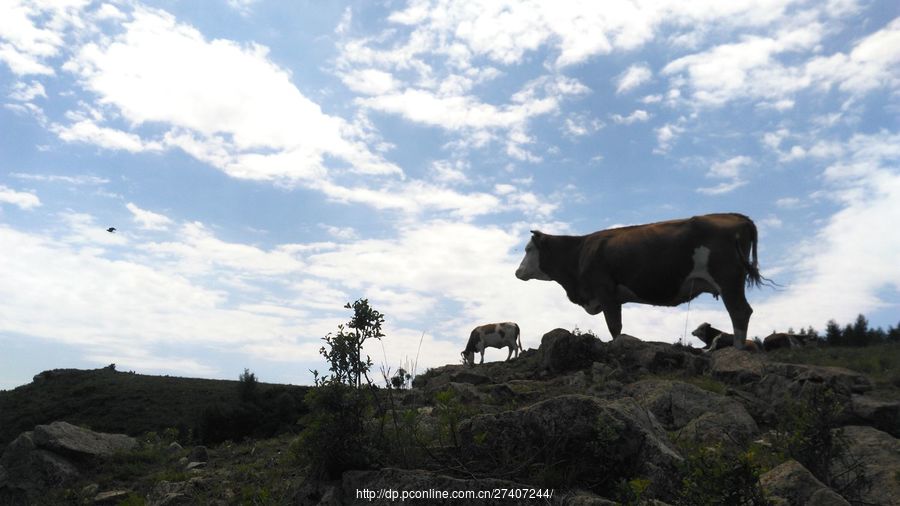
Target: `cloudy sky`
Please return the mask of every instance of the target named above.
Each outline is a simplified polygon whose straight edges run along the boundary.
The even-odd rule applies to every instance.
[[[511,319],[521,324],[525,348],[538,346],[542,334],[556,327],[592,329],[608,340],[605,323],[568,302],[558,284],[514,278],[530,229],[577,235],[615,226],[725,211],[745,212],[759,225],[761,270],[784,288],[752,290],[750,336],[867,315],[875,325],[895,325],[900,318],[900,10],[894,0],[632,1],[358,1],[354,2],[2,0],[0,15],[0,389],[25,383],[43,369],[108,365],[135,372],[235,379],[246,366],[267,382],[310,383],[309,368],[325,369],[320,339],[350,317],[342,304],[364,297],[387,316],[386,339],[368,349],[379,368],[417,362],[418,370],[454,362],[474,325]],[[623,331],[650,340],[675,341],[704,320],[730,329],[722,303],[705,296],[677,309],[626,305]],[[505,358],[505,351],[490,350],[487,359]]]

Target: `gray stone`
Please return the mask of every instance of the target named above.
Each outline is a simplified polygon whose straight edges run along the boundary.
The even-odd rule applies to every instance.
[[[187,459],[192,462],[208,462],[209,458],[208,451],[205,446],[196,446],[192,448],[192,449]]]
[[[182,451],[183,447],[177,442],[173,442],[168,445],[166,449],[167,453],[172,454],[176,454]]]
[[[896,401],[888,401],[875,399],[864,395],[853,395],[851,398],[850,411],[855,419],[853,422],[858,425],[869,425],[888,433],[895,437],[900,437],[900,402]]]
[[[587,334],[575,335],[567,330],[559,328],[546,333],[542,338],[539,350],[541,367],[553,373],[557,373],[586,368],[590,366],[597,356],[598,358],[601,345],[601,341],[595,337]]]
[[[103,492],[96,495],[93,500],[94,504],[105,504],[109,505],[113,504],[117,504],[131,494],[131,492],[127,490],[116,490]]]
[[[161,481],[152,488],[147,498],[147,506],[182,506],[189,505],[194,503],[189,493],[190,485],[185,482],[177,482]]]
[[[34,428],[34,441],[37,446],[59,453],[76,456],[109,456],[115,453],[132,450],[137,446],[137,442],[134,438],[121,434],[109,434],[96,432],[81,428],[66,422],[57,421],[47,425],[39,425]]]
[[[844,434],[848,442],[848,449],[851,463],[854,459],[859,459],[865,466],[864,474],[870,482],[870,487],[861,493],[859,499],[868,504],[889,505],[900,505],[900,441],[889,434],[868,426],[848,426],[843,428]],[[844,462],[834,461],[832,465],[834,474],[840,476],[845,474]]]
[[[668,446],[664,430],[649,412],[632,400],[602,401],[596,398],[582,395],[564,395],[548,399],[517,411],[478,415],[460,424],[459,435],[464,454],[495,463],[492,471],[509,472],[525,468],[524,464],[531,462],[538,467],[543,462],[552,462],[561,469],[567,469],[573,473],[589,473],[594,480],[600,474],[611,487],[621,479],[648,476],[653,483],[654,492],[665,493],[680,456]]]
[[[838,494],[827,487],[817,479],[803,466],[795,460],[789,460],[766,473],[760,477],[760,485],[767,495],[783,504],[794,506],[850,506],[848,502]]]
[[[191,462],[189,463],[188,463],[185,469],[189,471],[196,469],[202,469],[206,467],[208,463],[204,462]]]

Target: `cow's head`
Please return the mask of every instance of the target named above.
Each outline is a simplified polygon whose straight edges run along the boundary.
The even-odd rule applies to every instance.
[[[540,269],[540,255],[541,247],[546,239],[543,233],[536,231],[532,231],[532,237],[525,248],[525,256],[515,273],[516,277],[522,280],[528,280],[535,279],[549,281],[552,279]]]
[[[467,353],[467,352],[464,351],[460,353],[463,361],[463,364],[469,366],[474,366],[474,360],[475,352],[473,351]]]

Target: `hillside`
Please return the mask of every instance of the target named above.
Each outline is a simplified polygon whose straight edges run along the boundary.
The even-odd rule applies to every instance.
[[[197,426],[204,411],[209,408],[234,406],[239,404],[238,381],[204,379],[146,375],[117,371],[110,367],[91,370],[64,369],[48,371],[36,375],[33,382],[8,391],[0,391],[0,448],[4,447],[20,433],[40,424],[61,420],[103,432],[122,433],[136,436],[149,431],[161,432],[170,428],[179,429],[181,439],[187,439]],[[259,383],[259,393],[262,399],[276,397],[286,392],[293,398],[296,406],[301,406],[307,387]]]
[[[897,375],[900,344],[870,349],[810,348],[766,355],[726,349],[705,355],[698,350],[622,336],[609,343],[558,328],[544,335],[539,349],[528,350],[514,360],[474,366],[448,365],[419,374],[409,389],[316,388],[304,399],[310,411],[300,416],[301,434],[246,438],[203,447],[173,444],[165,435],[144,436],[130,443],[134,449],[86,457],[45,434],[63,431],[65,424],[36,427],[8,447],[0,464],[0,501],[23,505],[39,494],[45,504],[140,504],[156,506],[179,504],[395,504],[398,498],[361,496],[366,491],[409,492],[431,490],[452,492],[503,491],[510,496],[468,502],[479,504],[560,504],[690,506],[709,504],[793,505],[895,505],[900,494],[900,386]],[[102,401],[108,412],[127,411],[142,403],[125,394]],[[121,372],[84,371],[98,390],[103,381],[120,382]],[[234,395],[236,382],[212,382],[232,389],[206,390],[207,395]],[[466,501],[431,499],[410,504],[461,504]],[[197,382],[195,393],[209,387]],[[135,424],[123,432],[139,433]],[[842,362],[856,370],[832,366]]]

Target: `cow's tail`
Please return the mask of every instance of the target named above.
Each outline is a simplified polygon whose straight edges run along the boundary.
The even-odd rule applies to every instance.
[[[518,351],[522,352],[523,350],[521,343],[521,333],[518,324],[514,323],[513,324],[514,326],[516,331],[516,335]]]
[[[764,281],[770,281],[762,276],[759,271],[759,267],[757,250],[758,240],[758,233],[755,225],[752,221],[748,219],[747,229],[749,233],[750,245],[750,252],[743,251],[740,236],[736,241],[737,252],[747,274],[747,285],[751,287],[761,287]]]

